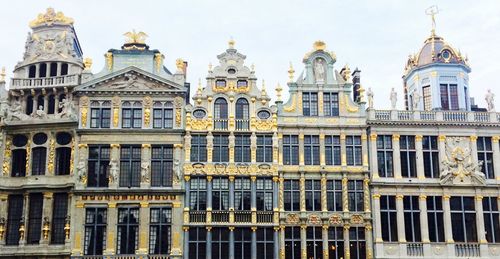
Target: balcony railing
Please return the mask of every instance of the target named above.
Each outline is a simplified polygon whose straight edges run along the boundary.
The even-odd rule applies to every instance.
[[[271,211],[258,211],[257,214],[257,222],[260,223],[272,223],[273,221],[273,212]]]
[[[212,214],[212,222],[217,223],[228,223],[229,221],[229,211],[213,211]]]
[[[171,257],[167,255],[86,255],[84,256],[73,256],[70,258],[75,259],[168,259]]]
[[[234,214],[234,221],[237,223],[251,223],[252,217],[252,212],[250,211],[235,211]]]
[[[202,223],[206,222],[206,212],[204,211],[190,211],[189,214],[190,222],[195,223]]]
[[[457,123],[500,123],[500,113],[492,112],[457,111],[417,111],[395,110],[368,110],[368,121],[388,121],[395,122],[399,121],[404,122],[410,121],[419,122],[434,122]]]
[[[248,120],[241,119],[237,119],[235,120],[236,124],[236,130],[248,130],[250,125],[250,121]]]
[[[23,78],[13,78],[11,85],[13,89],[21,89],[39,87],[48,87],[69,86],[73,86],[79,84],[79,75],[67,75],[63,76],[59,76],[42,78],[31,78],[27,79]]]
[[[228,120],[226,119],[214,119],[214,129],[217,130],[227,130],[228,128]]]
[[[459,244],[455,244],[455,256],[458,257],[480,257],[480,244],[460,243]]]
[[[421,243],[408,243],[406,247],[407,249],[407,256],[417,257],[421,257],[424,255],[423,244]]]

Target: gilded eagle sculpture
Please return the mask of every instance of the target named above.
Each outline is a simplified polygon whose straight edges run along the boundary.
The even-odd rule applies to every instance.
[[[134,30],[130,31],[132,32],[127,32],[124,34],[123,35],[127,38],[126,41],[127,44],[135,44],[133,43],[141,44],[145,44],[145,40],[148,36],[147,34],[141,31],[137,32]]]

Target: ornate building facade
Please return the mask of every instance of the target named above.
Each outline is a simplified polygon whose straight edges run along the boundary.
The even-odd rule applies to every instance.
[[[465,57],[433,32],[418,54],[410,56],[403,75],[405,110],[396,110],[397,95],[394,89],[390,97],[392,110],[373,109],[374,93],[368,90],[366,103],[359,70],[350,71],[349,66],[337,67],[335,53],[326,49],[325,42],[317,41],[303,59],[303,71],[297,76],[290,65],[288,82],[289,98],[285,102],[281,98],[283,87],[275,86],[277,99],[273,104],[263,80],[259,87],[254,66],[245,64],[246,56],[237,51],[232,40],[225,51],[217,56],[218,64],[209,68],[204,87],[200,81],[195,92],[190,95],[190,84],[186,82],[187,62],[177,58],[173,73],[164,64],[164,55],[145,44],[146,33],[132,31],[125,34],[127,41],[120,49],[111,49],[104,54],[105,65],[100,72],[92,73],[92,61],[84,58],[71,18],[50,8],[31,22],[23,60],[17,64],[7,91],[4,72],[0,73],[0,159],[2,166],[0,181],[0,258],[68,258],[111,259],[222,258],[339,259],[390,258],[496,258],[500,256],[500,117],[494,108],[494,96],[490,91],[486,97],[488,111],[472,111],[469,93],[468,74],[471,70]]]

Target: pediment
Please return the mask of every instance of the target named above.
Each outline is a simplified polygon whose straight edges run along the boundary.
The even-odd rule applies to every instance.
[[[135,67],[130,67],[119,71],[96,78],[77,87],[76,91],[89,92],[164,92],[184,92],[188,90],[184,86],[165,78],[147,72]]]

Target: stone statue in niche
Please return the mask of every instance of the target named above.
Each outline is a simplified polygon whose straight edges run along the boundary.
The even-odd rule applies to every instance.
[[[74,103],[70,101],[65,98],[59,104],[59,108],[63,110],[57,115],[61,118],[69,118],[75,120],[77,119],[75,109]]]
[[[149,163],[147,161],[143,161],[142,163],[141,161],[141,181],[147,183],[150,181],[149,169],[150,167]]]
[[[10,106],[9,108],[8,106],[6,119],[7,121],[20,120],[25,120],[29,118],[29,116],[23,113],[22,110],[21,104],[19,100],[14,100]]]
[[[324,82],[325,80],[325,74],[326,70],[325,67],[325,63],[323,59],[319,58],[315,60],[314,67],[314,74],[316,82]]]
[[[413,93],[413,110],[417,110],[419,107],[419,105],[421,97],[418,91],[416,89]]]
[[[79,178],[80,182],[83,182],[81,183],[86,184],[87,180],[86,171],[86,163],[84,161],[80,161],[77,166],[77,168],[76,168],[78,173],[77,174]]]
[[[47,115],[44,110],[44,107],[41,105],[39,105],[38,108],[32,116],[33,118],[46,119],[47,119]]]
[[[482,162],[474,162],[472,157],[469,140],[465,137],[448,137],[446,140],[446,157],[442,162],[440,180],[441,178],[441,184],[485,184],[485,175],[481,172]]]
[[[113,183],[113,182],[117,181],[119,172],[118,162],[111,160],[109,166],[109,183]]]
[[[175,157],[173,164],[174,178],[174,182],[179,182],[181,178],[181,171],[180,160],[176,158]]]
[[[391,90],[390,97],[391,105],[391,109],[394,110],[396,109],[397,99],[397,93],[393,87]]]
[[[487,93],[485,97],[485,100],[488,106],[487,109],[490,112],[494,112],[495,110],[495,106],[494,102],[495,94],[494,95],[491,91],[491,89],[488,89]]]
[[[374,94],[371,88],[368,88],[367,96],[368,98],[368,107],[369,109],[373,109],[374,95]]]

